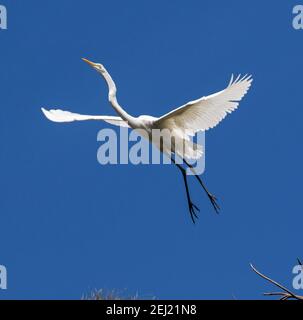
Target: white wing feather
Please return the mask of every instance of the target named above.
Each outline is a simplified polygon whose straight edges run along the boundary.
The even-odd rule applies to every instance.
[[[53,110],[47,110],[43,108],[41,108],[42,111],[48,120],[55,122],[71,122],[75,121],[96,120],[100,120],[104,121],[113,125],[124,127],[129,127],[129,125],[122,118],[114,116],[109,116],[89,115],[85,115],[74,113],[68,111],[64,111],[59,109]]]
[[[253,80],[250,76],[245,76],[241,78],[239,76],[234,81],[233,75],[228,86],[228,87],[222,91],[190,102],[178,108],[159,118],[155,123],[156,127],[182,131],[185,136],[185,129],[193,134],[199,131],[204,131],[214,127],[225,118],[227,114],[235,110],[238,106],[240,101],[247,92],[250,87]]]

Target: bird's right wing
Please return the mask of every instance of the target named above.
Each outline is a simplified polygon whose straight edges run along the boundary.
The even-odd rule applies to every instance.
[[[71,122],[75,121],[96,120],[101,120],[111,124],[114,125],[122,127],[129,127],[128,123],[121,118],[116,116],[87,115],[83,115],[66,111],[65,111],[58,109],[47,110],[43,108],[41,108],[42,111],[48,120],[55,122]]]

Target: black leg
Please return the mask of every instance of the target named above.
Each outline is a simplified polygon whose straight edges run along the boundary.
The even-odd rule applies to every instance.
[[[192,165],[188,163],[185,159],[183,159],[184,163],[191,169],[194,174],[195,178],[196,177],[200,184],[203,188],[212,204],[217,214],[218,213],[219,213],[220,208],[217,202],[217,198],[209,192],[199,175],[197,175]]]
[[[180,165],[176,163],[175,162],[173,158],[172,157],[172,162],[179,168],[181,172],[183,177],[186,190],[187,199],[189,208],[190,215],[193,222],[195,225],[195,219],[198,219],[198,217],[195,211],[195,210],[200,211],[200,210],[191,200],[188,184],[187,179],[186,170]]]

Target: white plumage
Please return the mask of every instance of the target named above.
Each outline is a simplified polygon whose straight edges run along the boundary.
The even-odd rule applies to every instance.
[[[130,116],[124,119],[116,116],[90,115],[84,115],[58,109],[48,110],[42,108],[44,115],[50,120],[56,122],[69,122],[76,121],[97,120],[104,121],[113,125],[124,127],[131,127],[134,129],[144,129],[150,132],[154,129],[166,129],[170,130],[173,136],[183,140],[184,149],[174,149],[174,143],[171,150],[171,140],[167,144],[168,148],[165,148],[165,140],[163,147],[156,145],[163,152],[169,155],[175,152],[178,156],[190,159],[198,159],[203,153],[202,147],[191,142],[190,137],[199,131],[205,131],[216,126],[221,121],[230,113],[238,107],[239,103],[250,87],[253,80],[251,76],[237,77],[235,81],[233,75],[226,89],[211,95],[200,98],[175,109],[159,118],[148,116],[140,116],[136,118]],[[110,96],[110,100],[118,113],[122,108],[118,104],[115,98]],[[109,90],[115,90],[109,81]],[[109,80],[111,79],[108,73]],[[150,135],[150,140],[153,142]]]
[[[96,120],[100,120],[104,121],[113,125],[124,127],[129,127],[129,125],[119,117],[115,116],[84,115],[70,112],[69,111],[65,111],[58,109],[47,110],[43,108],[41,108],[42,111],[46,117],[50,120],[54,122],[71,122],[75,121]]]
[[[251,86],[252,80],[251,76],[245,76],[241,79],[240,76],[233,82],[233,75],[227,88],[219,92],[190,102],[178,108],[159,118],[157,122],[157,125],[162,128],[166,128],[182,130],[190,130],[194,133],[201,131],[205,131],[216,126],[221,121],[225,118],[227,114],[232,112],[238,107],[239,103]]]
[[[58,109],[47,110],[42,107],[42,111],[49,120],[56,122],[65,122],[95,120],[104,121],[113,125],[132,128],[140,132],[138,129],[143,129],[152,143],[164,153],[170,157],[174,154],[182,158],[188,167],[195,173],[194,169],[185,159],[198,159],[203,153],[202,147],[192,142],[190,137],[195,135],[199,131],[205,131],[216,126],[221,121],[230,113],[238,107],[239,103],[249,89],[253,80],[249,75],[241,78],[240,74],[236,79],[232,77],[227,87],[223,90],[214,94],[192,101],[158,118],[144,115],[138,117],[134,117],[128,114],[119,104],[116,97],[117,88],[114,82],[110,75],[102,64],[92,62],[86,59],[82,59],[103,76],[109,88],[109,100],[115,110],[119,116],[88,115],[84,115]],[[197,216],[195,210],[200,210],[192,202],[190,197],[185,169],[180,165],[175,163],[182,173],[184,180],[187,194],[187,198],[191,217],[194,223]],[[219,208],[215,197],[207,190],[199,175],[194,175],[197,179],[209,198],[217,213]],[[167,130],[172,134],[163,138],[161,143],[152,139],[154,130],[158,132],[162,130]],[[181,144],[176,143],[171,138],[172,136],[183,143]]]

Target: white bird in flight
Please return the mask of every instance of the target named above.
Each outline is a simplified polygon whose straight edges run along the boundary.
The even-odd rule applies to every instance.
[[[214,208],[218,214],[219,208],[216,197],[209,192],[205,186],[201,178],[195,172],[193,166],[185,159],[197,159],[202,156],[203,151],[201,146],[192,142],[190,137],[199,131],[205,131],[216,126],[221,121],[230,113],[238,107],[240,101],[248,91],[253,80],[251,76],[246,75],[241,78],[240,74],[236,79],[232,76],[229,85],[223,90],[217,93],[194,100],[158,118],[151,116],[142,115],[138,117],[134,117],[129,114],[121,107],[116,98],[117,88],[112,78],[103,65],[99,63],[95,63],[83,58],[84,61],[94,68],[97,72],[103,76],[108,86],[109,92],[108,97],[111,104],[119,116],[88,115],[84,115],[61,110],[47,110],[42,108],[44,115],[50,120],[56,122],[66,122],[90,120],[102,120],[113,125],[132,128],[136,130],[139,129],[146,131],[151,142],[155,143],[151,138],[152,129],[160,130],[167,129],[176,137],[182,141],[181,146],[171,141],[161,141],[161,145],[156,145],[163,153],[170,157],[172,161],[180,170],[184,180],[188,205],[191,218],[195,224],[195,218],[198,218],[196,211],[200,211],[198,207],[192,202],[188,187],[186,169],[176,162],[174,156],[179,156],[190,169],[206,193]]]

